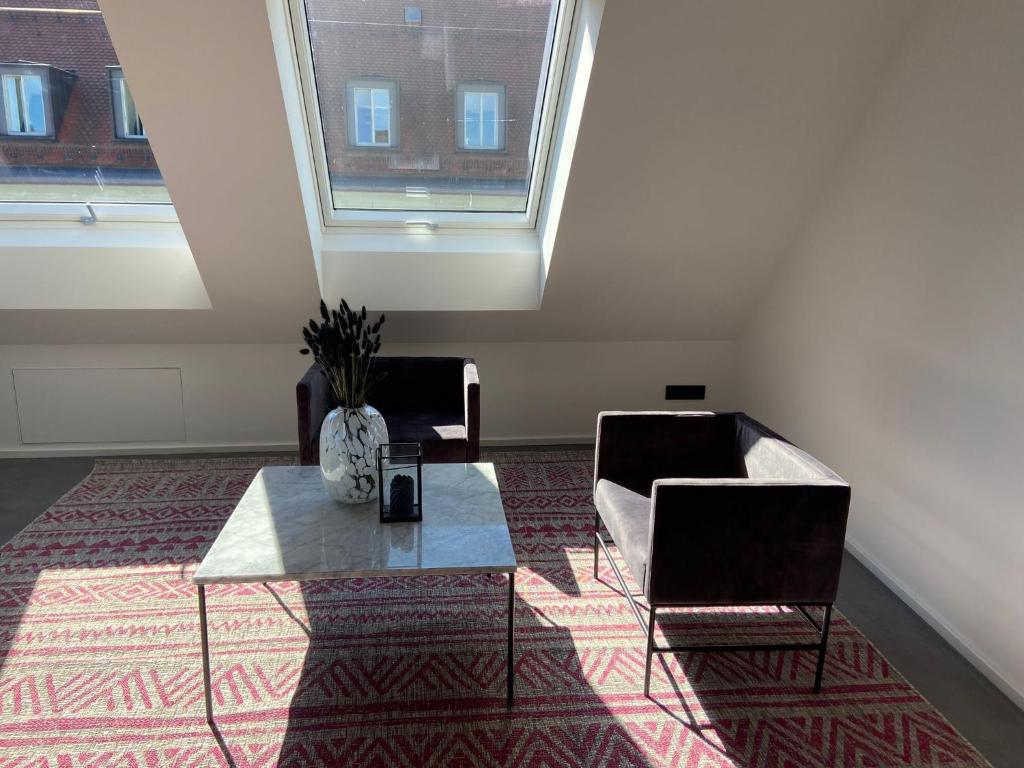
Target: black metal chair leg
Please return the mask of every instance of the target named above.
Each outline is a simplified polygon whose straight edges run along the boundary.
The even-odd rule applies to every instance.
[[[654,637],[656,614],[656,609],[652,604],[650,611],[647,634],[644,692],[645,697],[650,697],[650,684],[654,644]]]
[[[827,649],[832,609],[832,604],[826,605],[822,624],[821,638],[814,685],[814,692],[820,693]]]

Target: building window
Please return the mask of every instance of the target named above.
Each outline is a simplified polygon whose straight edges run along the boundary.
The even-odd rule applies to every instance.
[[[442,214],[427,220],[529,228],[535,224],[551,141],[576,0],[481,1],[435,0],[430,6],[333,0],[289,0],[295,27],[296,48],[319,182],[322,207],[327,225],[422,220],[424,211]],[[366,152],[365,148],[391,148],[389,153]]]
[[[397,145],[397,85],[390,81],[360,80],[348,82],[349,128],[349,144],[358,147],[393,147]]]
[[[19,61],[0,63],[0,136],[10,138],[54,138],[59,128],[73,86],[77,78],[75,74],[49,65]]]
[[[458,114],[457,118],[459,145],[460,149],[487,151],[500,151],[505,149],[505,87],[500,85],[473,83],[459,85],[457,92]]]
[[[48,136],[43,79],[41,75],[13,73],[9,74],[4,73],[2,77],[5,133],[14,136]]]
[[[118,67],[108,67],[111,91],[115,136],[120,139],[140,140],[146,138],[145,129],[136,107],[134,99],[125,81],[122,70]]]

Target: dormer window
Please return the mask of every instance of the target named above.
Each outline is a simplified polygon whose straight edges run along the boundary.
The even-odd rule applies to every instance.
[[[10,135],[24,135],[45,136],[48,132],[44,102],[44,93],[42,77],[38,75],[22,74],[4,74],[2,78],[3,84],[6,132]]]
[[[0,133],[11,138],[54,138],[76,76],[72,74],[46,65],[16,62],[0,64],[0,87],[2,91]]]
[[[146,140],[146,133],[133,98],[125,80],[120,67],[108,67],[110,79],[115,136],[119,139],[136,140]]]

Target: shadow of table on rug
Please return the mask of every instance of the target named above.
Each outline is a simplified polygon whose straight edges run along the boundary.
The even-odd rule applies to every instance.
[[[370,765],[451,766],[542,764],[597,766],[615,763],[639,768],[654,765],[621,721],[588,683],[570,632],[548,621],[520,595],[516,599],[515,628],[516,701],[511,710],[505,706],[507,588],[504,576],[475,575],[364,579],[268,585],[268,600],[275,600],[309,642],[290,704],[278,761],[280,765]],[[225,746],[233,746],[232,725],[224,725]]]

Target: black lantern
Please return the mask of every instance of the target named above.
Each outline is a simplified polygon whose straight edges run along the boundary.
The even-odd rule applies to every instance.
[[[377,448],[377,460],[380,519],[382,523],[422,521],[422,451],[419,443],[386,443]]]

